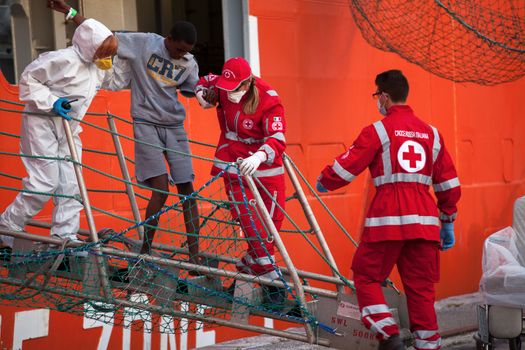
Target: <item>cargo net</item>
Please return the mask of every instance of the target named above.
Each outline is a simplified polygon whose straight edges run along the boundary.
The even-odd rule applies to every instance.
[[[159,191],[119,177],[117,153],[84,145],[81,164],[96,221],[99,243],[90,242],[88,230],[80,230],[81,242],[39,242],[28,239],[15,239],[13,251],[0,254],[3,264],[0,270],[0,304],[12,306],[46,308],[81,315],[92,320],[149,332],[178,333],[216,324],[223,320],[240,323],[249,316],[264,316],[302,324],[317,324],[316,320],[308,305],[316,296],[306,293],[306,303],[301,303],[295,289],[290,287],[290,275],[278,250],[273,251],[273,237],[261,218],[263,214],[256,205],[245,181],[239,181],[239,170],[235,164],[225,163],[221,172],[202,183],[196,183],[194,192],[186,196],[173,192]],[[129,136],[133,127],[129,121],[115,115],[89,113],[81,123],[95,145],[105,138],[119,137],[124,149],[132,149],[132,144],[142,142]],[[113,210],[117,196],[127,202],[126,184],[135,190],[135,199],[142,215],[153,190],[169,196],[164,209],[137,223],[130,210],[126,216]],[[212,159],[197,154],[212,155],[215,146],[193,141],[193,166],[209,173]],[[11,197],[22,190],[21,177],[2,166],[0,192]],[[4,165],[18,161],[20,157],[63,162],[74,162],[71,158],[19,154],[15,146],[0,150]],[[309,230],[303,229],[283,210],[287,228],[280,232],[301,234],[321,257],[334,269],[308,236]],[[273,194],[258,179],[253,178],[262,197],[272,202],[270,211],[279,211],[281,207]],[[147,247],[149,254],[141,254],[143,231],[156,228],[153,244]],[[22,104],[1,100],[8,108],[0,108],[7,115],[20,115]],[[32,192],[36,194],[56,198],[80,198],[67,194]],[[0,137],[11,138],[17,146],[20,135],[0,130]],[[110,119],[129,134],[109,129],[105,122]],[[264,285],[259,278],[282,282],[280,286]],[[27,229],[46,226],[38,222],[31,222]],[[133,169],[134,160],[124,156],[125,163]],[[199,209],[197,222],[189,213]],[[49,237],[48,230],[39,236]],[[115,164],[112,171],[107,171],[111,164]],[[340,276],[351,287],[351,282]]]
[[[525,73],[525,2],[521,0],[433,0],[413,1],[391,0],[349,0],[351,12],[366,41],[376,48],[394,53],[436,75],[457,82],[470,82],[485,85],[493,85],[520,79]]]

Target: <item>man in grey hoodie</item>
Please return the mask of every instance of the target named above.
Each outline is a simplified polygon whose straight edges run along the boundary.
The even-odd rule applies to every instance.
[[[196,43],[196,29],[190,22],[176,22],[167,38],[153,33],[117,33],[119,44],[118,57],[125,60],[129,63],[131,74],[131,113],[134,123],[135,138],[140,141],[135,144],[135,163],[137,180],[154,189],[146,210],[146,218],[160,211],[167,199],[168,183],[168,175],[164,159],[167,161],[172,179],[176,186],[179,194],[188,195],[194,191],[193,184],[194,176],[188,140],[184,127],[186,113],[183,105],[178,99],[178,89],[183,96],[194,97],[193,91],[198,80],[198,65],[193,55],[189,53]],[[190,262],[198,263],[198,245],[199,215],[196,201],[192,198],[183,202],[183,211],[188,239]],[[146,228],[141,253],[149,253],[155,232],[154,228]],[[147,144],[164,147],[171,150],[165,151]],[[148,223],[155,227],[159,222],[155,219]]]

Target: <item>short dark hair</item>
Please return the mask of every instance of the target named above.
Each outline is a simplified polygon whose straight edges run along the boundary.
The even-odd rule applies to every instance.
[[[378,91],[387,93],[390,97],[393,102],[405,102],[407,98],[409,90],[409,86],[408,81],[400,70],[390,70],[379,74],[376,76],[375,83],[378,89]]]
[[[171,38],[175,41],[183,41],[188,44],[193,45],[197,42],[197,32],[195,27],[192,23],[185,21],[178,21],[174,23],[170,33]]]

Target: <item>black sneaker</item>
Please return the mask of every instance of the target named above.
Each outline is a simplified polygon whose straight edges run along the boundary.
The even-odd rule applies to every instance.
[[[12,248],[8,246],[5,246],[0,248],[0,261],[7,262],[11,262]]]
[[[228,294],[232,297],[234,297],[235,290],[236,286],[236,280],[234,280],[229,286],[224,289],[224,292]]]
[[[273,309],[278,309],[282,308],[287,298],[287,294],[286,289],[280,287],[272,286],[262,285],[263,297],[263,301],[266,307]]]
[[[128,276],[129,270],[126,266],[126,268],[118,268],[110,275],[109,279],[115,282],[124,283],[129,283]]]
[[[69,260],[69,256],[64,256],[62,260],[56,269],[57,271],[66,272],[71,272],[70,262]]]
[[[389,337],[389,338],[382,341],[380,343],[378,350],[405,350],[406,348],[403,342],[399,336],[398,334],[394,335]]]
[[[301,306],[297,304],[296,304],[285,314],[288,316],[293,317],[297,317],[302,318],[303,316],[301,309]]]
[[[181,294],[189,294],[189,289],[187,281],[183,279],[178,279],[177,283],[176,292],[176,293]]]

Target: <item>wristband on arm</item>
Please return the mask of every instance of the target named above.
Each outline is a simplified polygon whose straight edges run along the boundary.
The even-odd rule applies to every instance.
[[[72,7],[71,6],[66,16],[66,20],[70,20],[74,18],[77,14],[78,13],[77,10],[76,10]]]

